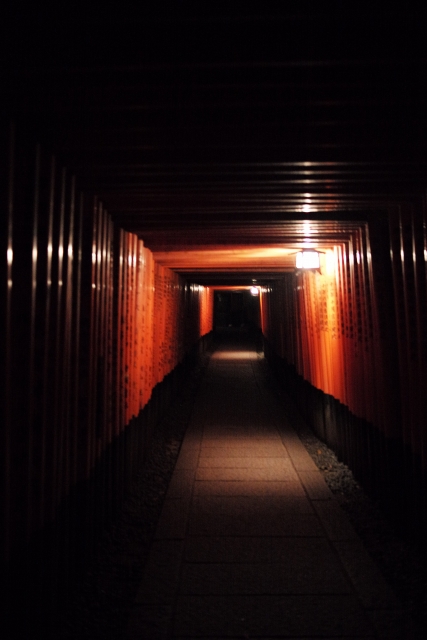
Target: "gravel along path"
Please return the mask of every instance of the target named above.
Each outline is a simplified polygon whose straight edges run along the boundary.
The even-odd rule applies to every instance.
[[[149,461],[137,479],[116,523],[104,536],[100,543],[97,556],[70,599],[67,609],[60,618],[53,636],[54,640],[100,639],[123,640],[126,636],[127,622],[140,581],[152,538],[185,431],[190,418],[195,396],[209,359],[206,355],[190,376],[184,393],[173,402],[166,416],[157,430],[151,446]],[[338,460],[334,453],[308,429],[299,430],[299,436],[358,533],[405,607],[423,628],[427,628],[427,562],[418,551],[401,541],[377,506],[368,498],[355,480],[349,468]],[[267,374],[272,385],[277,385],[271,375]]]
[[[416,549],[401,539],[380,509],[364,492],[347,466],[339,461],[334,453],[311,433],[299,434],[301,440],[316,464],[322,472],[329,487],[348,516],[354,528],[364,543],[368,551],[377,563],[385,577],[408,612],[417,622],[420,627],[427,630],[427,558],[424,550]]]
[[[298,414],[298,435],[313,460],[323,475],[326,482],[355,529],[371,556],[376,562],[384,576],[399,598],[408,615],[416,621],[420,628],[427,632],[427,553],[425,549],[419,549],[403,540],[381,510],[380,506],[367,495],[356,480],[348,466],[338,460],[334,452],[324,443],[318,439],[301,417],[289,397],[285,397],[285,408],[292,424],[292,415]],[[265,360],[264,361],[264,373],[273,389],[279,394],[279,386]]]
[[[190,419],[195,397],[206,366],[209,361],[209,355],[201,357],[198,364],[189,375],[183,392],[173,401],[164,418],[155,430],[146,464],[137,478],[116,522],[104,535],[100,542],[97,555],[87,573],[78,583],[65,611],[61,612],[53,636],[53,640],[101,639],[120,640],[126,637],[127,622],[140,583],[151,542],[188,423]]]

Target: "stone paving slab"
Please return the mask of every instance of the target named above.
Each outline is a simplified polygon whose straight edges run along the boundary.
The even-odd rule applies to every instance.
[[[247,432],[246,435],[243,431],[231,430],[227,430],[222,433],[216,429],[212,429],[206,433],[201,444],[201,449],[216,447],[233,447],[235,448],[245,446],[251,444],[255,446],[260,445],[264,446],[269,445],[273,448],[277,449],[280,445],[280,439],[276,438],[270,434],[263,435],[258,432]]]
[[[359,539],[354,529],[350,523],[346,515],[335,500],[313,500],[312,504],[327,533],[329,539],[334,541],[343,540],[357,540]]]
[[[384,578],[359,538],[350,540],[336,541],[333,544],[355,588],[359,595],[360,600],[367,609],[378,610],[384,609],[391,610],[399,610],[399,603],[394,593]]]
[[[267,520],[256,519],[240,508],[237,514],[226,512],[198,514],[190,517],[189,530],[190,535],[228,535],[241,536],[245,535],[252,536],[258,535],[263,536],[267,535],[284,536],[306,536],[310,537],[323,536],[324,532],[317,517],[312,514],[294,514],[292,518],[284,520],[272,514]]]
[[[309,552],[289,561],[262,563],[191,563],[184,565],[180,583],[179,592],[188,595],[219,595],[223,594],[236,595],[251,594],[255,595],[290,594],[340,594],[353,592],[351,584],[342,572],[342,568],[336,558],[327,555],[324,560],[319,557],[314,560]],[[320,564],[325,570],[319,571]]]
[[[178,597],[174,625],[174,637],[192,638],[203,635],[210,637],[239,635],[244,638],[270,635],[282,638],[296,636],[300,638],[310,636],[320,637],[329,636],[341,638],[353,638],[356,634],[365,637],[375,637],[372,627],[356,598],[350,595],[328,596],[323,595],[259,596],[187,596],[183,595]]]
[[[195,480],[207,480],[252,481],[277,481],[298,482],[298,477],[295,470],[292,466],[283,466],[279,467],[252,468],[229,468],[217,467],[211,468],[199,467],[196,472]]]
[[[219,458],[223,457],[232,458],[252,458],[257,456],[269,458],[289,458],[289,455],[287,451],[284,447],[277,447],[275,444],[270,446],[262,444],[252,444],[247,443],[237,446],[230,445],[226,447],[207,447],[204,443],[204,445],[200,452],[200,463],[205,458]]]
[[[181,451],[175,466],[176,469],[187,469],[192,470],[197,469],[198,465],[199,455],[199,450],[196,448],[192,449],[188,449],[184,451]]]
[[[173,498],[185,498],[190,500],[193,488],[193,483],[195,474],[195,470],[191,469],[175,468],[175,470],[167,491],[166,499]]]
[[[223,518],[247,519],[253,521],[253,524],[262,523],[286,522],[291,520],[299,514],[310,514],[318,522],[311,503],[306,496],[294,495],[288,492],[280,496],[276,495],[265,496],[206,496],[193,498],[190,511],[190,519],[210,517]]]
[[[245,563],[243,562],[260,563],[271,562],[272,557],[271,544],[271,538],[267,537],[259,537],[243,536],[239,537],[206,535],[207,536],[188,536],[186,541],[184,561],[191,563],[205,563],[209,562],[216,563]]]
[[[179,566],[183,559],[185,545],[183,539],[171,539],[157,539],[152,542],[149,557],[149,561],[160,566]]]
[[[255,353],[233,350],[213,357],[201,388],[169,487],[128,628],[129,640],[173,640],[177,638],[214,640],[244,638],[302,640],[349,638],[353,640],[371,638],[405,638],[414,640],[409,622],[403,618],[396,598],[362,544],[291,425],[281,404],[263,382],[263,370]]]
[[[156,530],[155,537],[156,539],[163,538],[169,538],[173,539],[185,537],[187,530],[187,526],[190,508],[190,500],[186,498],[166,499],[164,504]]]
[[[276,448],[280,448],[282,444],[282,439],[278,436],[273,435],[270,433],[264,434],[259,431],[239,430],[226,429],[222,434],[218,429],[213,429],[206,432],[201,445],[202,448],[209,447],[247,446],[248,444],[261,445],[262,447],[269,446]]]
[[[303,450],[299,447],[300,446],[296,447],[290,443],[286,445],[288,453],[297,472],[298,471],[317,471],[318,469],[313,460],[305,449]]]
[[[179,455],[183,455],[189,451],[193,450],[200,451],[201,439],[191,436],[190,437],[186,436],[181,446]]]
[[[298,474],[300,480],[308,496],[312,500],[333,500],[333,495],[326,483],[320,471],[316,470],[317,471],[299,471]]]
[[[306,493],[299,482],[285,481],[228,481],[226,480],[208,481],[199,480],[194,483],[194,496],[222,496],[277,496],[290,495],[306,500]]]
[[[252,457],[248,456],[244,457],[213,456],[207,457],[201,457],[198,463],[198,468],[212,468],[235,469],[239,468],[252,469],[273,469],[282,470],[282,469],[294,471],[289,458],[285,457],[273,458],[255,455]]]

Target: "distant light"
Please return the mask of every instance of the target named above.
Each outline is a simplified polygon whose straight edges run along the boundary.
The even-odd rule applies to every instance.
[[[296,254],[296,269],[320,269],[320,257],[318,251],[301,251]]]
[[[252,296],[258,296],[259,294],[259,288],[255,286],[253,286],[252,288],[251,286],[250,292]]]

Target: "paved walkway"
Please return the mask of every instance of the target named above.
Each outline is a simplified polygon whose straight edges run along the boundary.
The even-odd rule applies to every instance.
[[[129,639],[172,639],[312,638],[414,638],[413,632],[402,627],[398,603],[328,488],[290,423],[281,404],[265,383],[263,358],[243,345],[237,349],[228,346],[213,355],[201,387],[170,485],[129,626]]]

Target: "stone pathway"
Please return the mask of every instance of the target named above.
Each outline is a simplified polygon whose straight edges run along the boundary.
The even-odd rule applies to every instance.
[[[169,488],[128,629],[130,640],[208,639],[277,638],[305,639],[322,638],[393,638],[413,640],[419,636],[401,615],[399,603],[362,544],[291,425],[281,404],[264,381],[260,355],[248,348],[217,350],[212,357],[201,387]]]

